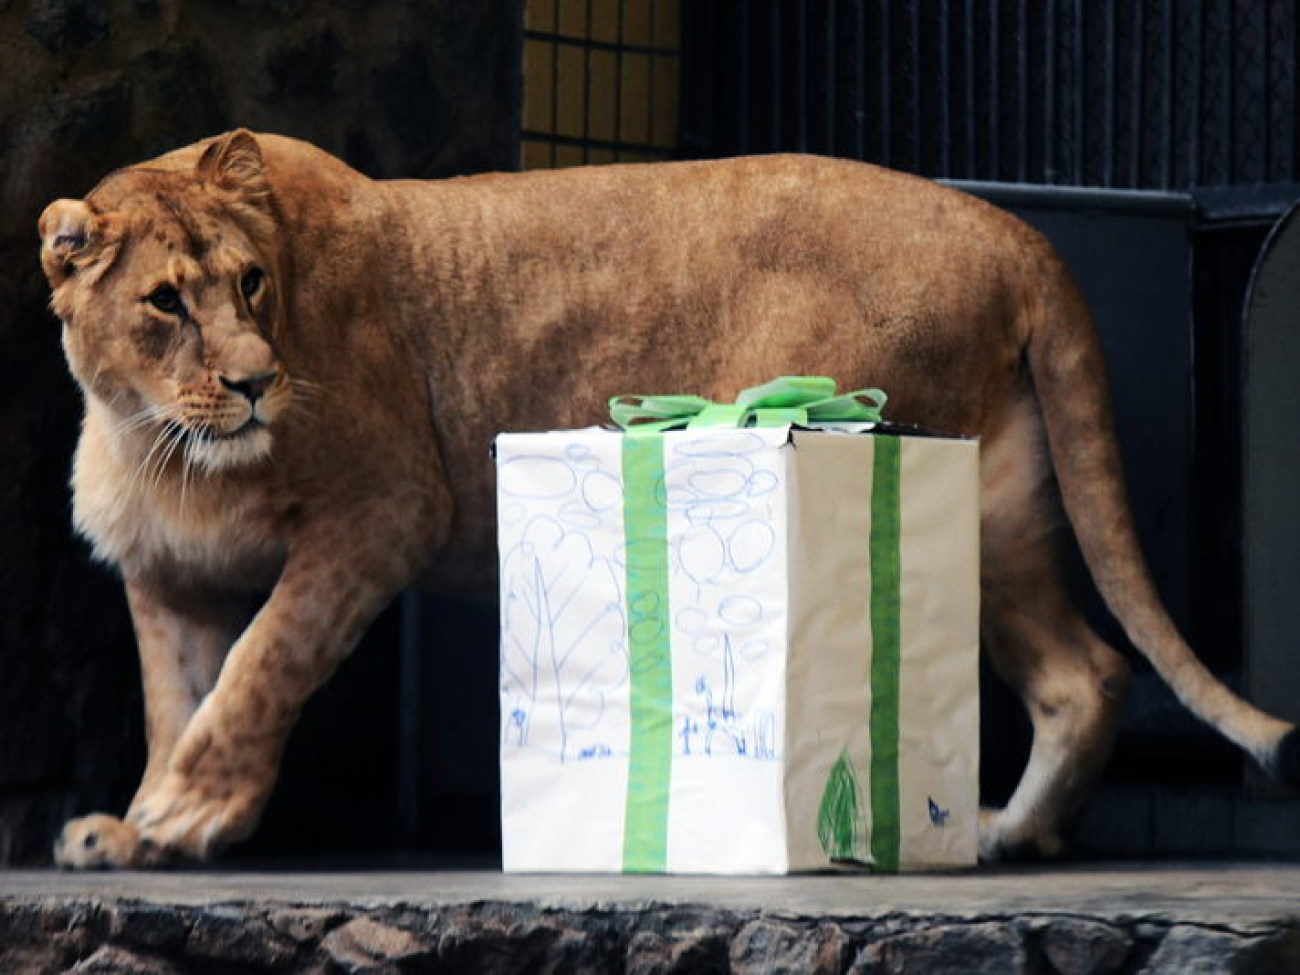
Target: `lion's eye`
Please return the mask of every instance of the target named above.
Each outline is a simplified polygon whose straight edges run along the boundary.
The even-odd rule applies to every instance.
[[[245,299],[250,300],[261,290],[265,276],[263,271],[257,267],[251,267],[244,275],[241,281],[241,291]]]
[[[169,285],[161,285],[148,295],[146,300],[162,313],[170,315],[179,314],[183,309],[183,304],[179,292],[173,287]]]

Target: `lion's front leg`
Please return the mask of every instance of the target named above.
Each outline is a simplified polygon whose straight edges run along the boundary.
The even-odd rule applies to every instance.
[[[161,780],[133,808],[131,818],[143,841],[165,858],[205,859],[218,849],[251,834],[276,781],[283,747],[304,703],[352,649],[368,625],[408,579],[409,567],[390,553],[367,555],[367,544],[348,537],[317,553],[295,551],[268,601],[233,646],[213,690],[195,711],[174,749]]]
[[[175,746],[202,700],[215,683],[223,660],[247,616],[243,598],[212,590],[183,589],[160,579],[128,578],[125,587],[136,636],[144,694],[148,753],[145,771],[125,820],[101,812],[68,822],[55,843],[55,860],[61,867],[76,868],[141,865],[150,859],[148,847],[141,847],[132,815],[163,779]]]

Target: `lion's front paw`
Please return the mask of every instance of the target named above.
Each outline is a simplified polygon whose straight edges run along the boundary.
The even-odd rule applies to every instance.
[[[245,718],[234,736],[211,699],[198,709],[173,752],[166,773],[134,802],[127,818],[138,829],[143,843],[149,844],[168,860],[206,861],[224,847],[247,837],[255,828],[275,780],[278,763],[277,737],[256,733]]]
[[[254,785],[221,777],[214,780],[170,773],[130,815],[131,822],[137,828],[143,844],[170,860],[206,861],[223,847],[247,836],[255,827],[261,805],[261,791]]]
[[[54,845],[54,859],[56,864],[63,869],[97,869],[133,867],[142,865],[147,847],[142,846],[140,836],[134,825],[107,814],[93,814],[67,822]]]

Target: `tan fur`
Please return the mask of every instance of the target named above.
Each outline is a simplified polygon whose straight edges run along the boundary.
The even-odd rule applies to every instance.
[[[69,824],[56,853],[64,865],[135,864],[202,856],[251,832],[275,780],[283,742],[305,700],[332,672],[377,612],[417,576],[445,590],[489,592],[494,581],[491,440],[496,432],[598,423],[612,393],[690,391],[721,399],[780,374],[830,374],[845,387],[879,385],[890,391],[892,418],[983,438],[983,632],[995,666],[1022,693],[1035,724],[1035,747],[1022,784],[1005,810],[985,812],[981,846],[989,858],[1024,844],[1048,851],[1109,750],[1127,667],[1081,620],[1062,584],[1053,467],[1088,562],[1111,608],[1188,703],[1268,765],[1289,726],[1252,710],[1207,675],[1178,638],[1151,589],[1125,505],[1100,356],[1086,311],[1061,262],[1035,233],[1002,212],[947,188],[861,164],[813,158],[775,157],[415,182],[372,182],[307,144],[240,131],[110,175],[83,201],[56,201],[42,218],[43,257],[71,368],[86,392],[86,419],[74,466],[74,519],[99,556],[122,570],[136,627],[148,702],[149,767],[124,822],[94,818]],[[169,316],[158,286],[174,289],[186,312]],[[249,623],[243,600],[269,588],[270,595]]]

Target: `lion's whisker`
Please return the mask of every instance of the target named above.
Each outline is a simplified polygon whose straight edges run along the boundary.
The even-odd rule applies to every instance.
[[[161,453],[155,467],[152,484],[153,488],[157,489],[160,485],[166,469],[177,448],[186,440],[186,432],[184,428],[177,425],[168,428],[167,443],[165,450]]]
[[[324,398],[333,398],[336,392],[325,384],[313,380],[294,377],[289,383],[293,389],[301,391],[309,395]]]
[[[126,417],[116,423],[112,431],[112,435],[120,436],[145,426],[167,415],[167,406],[150,405]]]
[[[164,442],[168,428],[164,421],[154,431],[150,444],[137,467],[129,487],[134,487],[137,480],[150,466],[155,453]],[[152,408],[150,419],[154,420],[165,419],[165,411],[156,412],[161,408]]]
[[[149,448],[137,466],[128,485],[128,491],[133,489],[138,482],[150,483],[156,487],[160,483],[162,475],[168,461],[174,450],[176,442],[185,438],[185,428],[178,420],[180,412],[177,407],[160,405],[149,409],[152,419],[160,422]]]
[[[186,437],[182,451],[181,460],[181,486],[179,508],[180,513],[183,518],[188,488],[196,462],[196,440]]]
[[[318,419],[320,402],[331,395],[329,390],[324,386],[309,380],[294,378],[289,381],[292,394],[285,412],[290,415],[310,420]]]
[[[124,493],[129,494],[133,493],[138,484],[149,479],[147,472],[150,468],[155,454],[164,440],[165,428],[159,428],[150,444],[149,448],[143,455],[135,467],[128,482]]]
[[[300,399],[307,400],[319,400],[331,397],[331,391],[323,385],[310,380],[298,378],[291,378],[289,383],[292,394],[291,403],[297,403]]]

